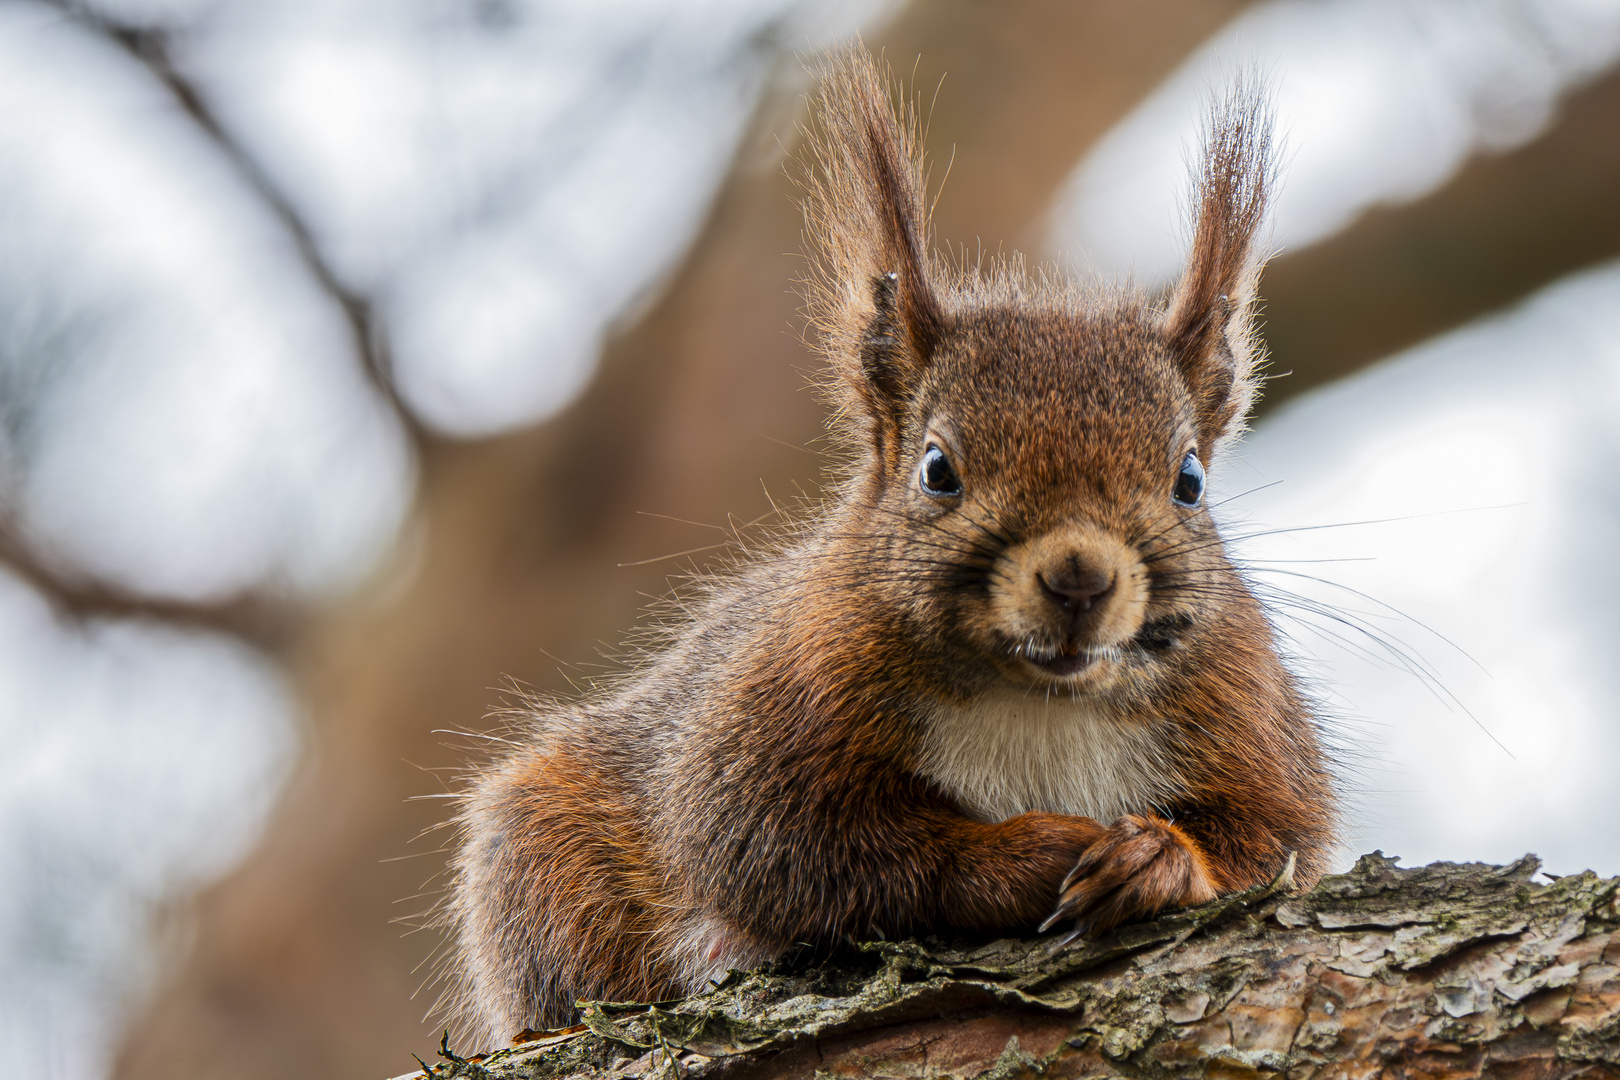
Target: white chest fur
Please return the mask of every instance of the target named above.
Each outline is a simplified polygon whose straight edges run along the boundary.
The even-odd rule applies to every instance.
[[[1165,749],[1170,734],[1162,722],[1118,719],[1093,702],[1010,691],[993,691],[969,704],[940,706],[929,720],[922,750],[921,771],[956,799],[972,817],[997,822],[1027,811],[1042,811],[1092,817],[1106,824],[1125,813],[1148,811],[1169,801],[1182,788]]]

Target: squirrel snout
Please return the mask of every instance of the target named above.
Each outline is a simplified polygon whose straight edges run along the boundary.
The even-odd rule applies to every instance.
[[[1067,565],[1055,570],[1037,571],[1035,575],[1040,591],[1059,611],[1075,619],[1107,599],[1114,590],[1116,578],[1112,572],[1083,565],[1072,556]]]
[[[1068,675],[1074,672],[1053,669],[1054,658],[1093,657],[1095,649],[1116,646],[1130,640],[1140,627],[1146,597],[1136,553],[1114,534],[1085,522],[1068,523],[1008,550],[1002,588],[993,593],[992,612],[1001,639],[1011,641],[1014,654],[1048,674]]]

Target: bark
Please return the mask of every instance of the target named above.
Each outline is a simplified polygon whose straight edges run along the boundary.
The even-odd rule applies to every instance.
[[[833,957],[790,959],[769,972],[734,973],[707,995],[652,1005],[591,1003],[580,1026],[537,1035],[497,1053],[464,1060],[445,1048],[444,1060],[412,1077],[463,1078],[913,1076],[948,1077],[1333,1077],[1620,1077],[1620,881],[1587,873],[1538,884],[1533,855],[1505,867],[1441,863],[1408,871],[1376,852],[1302,896],[1290,892],[1287,880],[1063,948],[1063,935],[975,944],[902,941],[852,945]]]

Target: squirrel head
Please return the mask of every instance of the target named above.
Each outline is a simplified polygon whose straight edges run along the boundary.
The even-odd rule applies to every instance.
[[[899,613],[945,680],[967,688],[995,680],[1081,692],[1128,692],[1133,683],[1160,676],[1234,604],[1252,598],[1227,561],[1204,498],[1204,474],[1219,450],[1240,434],[1256,389],[1259,348],[1253,328],[1259,233],[1270,183],[1269,118],[1262,94],[1241,81],[1211,118],[1197,188],[1193,242],[1185,274],[1164,305],[1135,295],[1026,276],[1016,261],[984,269],[951,267],[933,254],[914,111],[895,112],[872,58],[852,49],[821,73],[805,214],[812,245],[808,306],[829,366],[836,425],[856,451],[835,541],[844,557],[838,581]]]

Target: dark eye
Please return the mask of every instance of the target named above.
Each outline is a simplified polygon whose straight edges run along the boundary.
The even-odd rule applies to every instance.
[[[1204,470],[1195,452],[1190,450],[1181,462],[1172,492],[1172,498],[1177,504],[1187,507],[1196,506],[1202,498],[1205,482]]]
[[[959,496],[962,492],[961,483],[945,454],[938,446],[930,445],[925,452],[919,472],[919,483],[924,493],[937,498],[946,498]]]

